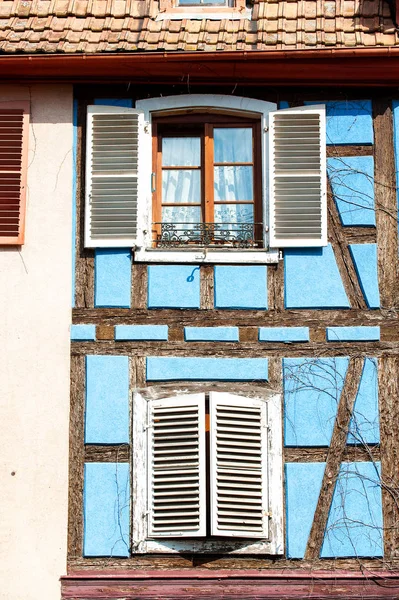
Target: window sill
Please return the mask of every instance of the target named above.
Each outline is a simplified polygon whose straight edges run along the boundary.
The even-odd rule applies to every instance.
[[[205,249],[150,249],[139,249],[134,251],[134,262],[157,263],[167,263],[232,264],[277,264],[279,260],[279,252],[277,249],[269,250],[235,250],[228,248],[223,250]]]

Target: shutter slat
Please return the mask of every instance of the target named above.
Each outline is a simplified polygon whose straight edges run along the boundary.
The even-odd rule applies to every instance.
[[[271,247],[322,246],[327,245],[326,174],[325,121],[325,108],[310,106],[270,113],[270,153],[271,167],[270,171],[271,181],[270,210],[271,219],[270,236]]]
[[[149,403],[149,434],[148,438],[149,472],[149,497],[150,501],[149,536],[186,537],[205,535],[205,481],[205,403],[203,394],[198,394],[160,400],[154,400]]]
[[[143,126],[143,114],[133,109],[107,106],[88,106],[86,209],[85,247],[107,246],[111,247],[132,246],[136,244],[138,232],[138,209],[140,164],[139,157],[140,142]]]
[[[267,422],[266,403],[259,399],[246,398],[225,393],[210,393],[210,411],[211,511],[211,526],[213,535],[259,538],[266,538],[268,534],[267,499]],[[246,439],[245,446],[241,444],[241,437]]]
[[[28,103],[17,103],[12,103],[12,109],[5,108],[3,103],[0,112],[0,244],[22,244],[24,240],[25,209],[27,157],[28,148],[27,143],[29,122],[28,113],[29,107]]]

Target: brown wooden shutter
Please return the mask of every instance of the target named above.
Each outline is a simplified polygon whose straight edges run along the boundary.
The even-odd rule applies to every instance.
[[[0,245],[19,245],[24,243],[27,166],[28,140],[29,112],[29,102],[0,103]]]

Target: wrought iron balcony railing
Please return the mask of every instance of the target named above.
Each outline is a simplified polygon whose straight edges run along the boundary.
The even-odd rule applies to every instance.
[[[203,247],[218,248],[222,247],[245,248],[257,248],[262,247],[263,243],[262,236],[262,223],[164,223],[152,223],[157,232],[155,240],[156,248],[182,247],[186,246],[195,247]]]

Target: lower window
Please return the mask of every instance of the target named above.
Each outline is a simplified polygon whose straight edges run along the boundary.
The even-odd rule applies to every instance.
[[[213,552],[228,551],[235,552],[279,554],[283,553],[282,530],[282,482],[280,397],[255,398],[220,392],[210,392],[153,399],[135,393],[134,404],[133,445],[134,462],[133,467],[133,552],[163,552],[180,551]]]

